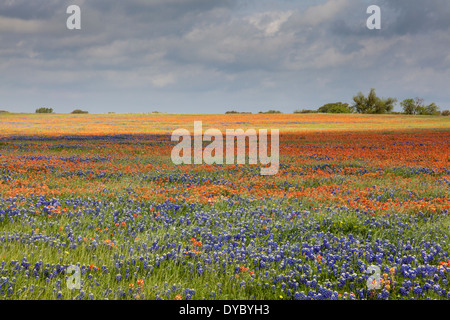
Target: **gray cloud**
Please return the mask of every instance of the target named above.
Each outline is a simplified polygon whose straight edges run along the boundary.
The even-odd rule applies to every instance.
[[[300,107],[316,108],[330,101],[350,101],[354,93],[375,87],[380,95],[402,98],[421,96],[445,106],[449,99],[446,87],[450,78],[449,3],[444,0],[416,1],[372,1],[382,8],[382,30],[370,31],[365,27],[367,2],[362,0],[282,1],[268,0],[226,1],[196,0],[135,0],[115,2],[105,0],[79,1],[41,1],[7,0],[0,4],[0,95],[0,108],[15,111],[32,111],[39,105],[52,105],[57,111],[66,112],[81,105],[93,112],[120,111],[151,111],[158,106],[162,111],[185,112],[223,112],[233,105],[238,109],[253,111],[275,106],[287,112]],[[82,12],[82,30],[70,31],[65,28],[66,8],[70,4],[80,4]]]
[[[394,16],[390,25],[390,32],[400,34],[407,34],[426,33],[432,30],[450,31],[450,2],[445,0],[432,0],[422,1],[418,0],[404,1],[388,1],[384,0],[381,4],[394,11]]]
[[[43,19],[47,19],[53,16],[57,11],[62,12],[63,7],[61,5],[64,1],[52,0],[35,0],[31,1],[27,0],[5,0],[0,3],[0,12],[1,16],[5,17],[21,19],[26,20]]]

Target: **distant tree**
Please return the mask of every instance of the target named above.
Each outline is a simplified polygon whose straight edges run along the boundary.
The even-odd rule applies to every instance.
[[[424,99],[419,97],[416,97],[415,100],[415,113],[413,114],[423,114],[425,111]]]
[[[292,113],[297,114],[302,114],[311,113],[315,113],[319,112],[317,110],[303,109],[299,110],[301,109],[298,109],[296,110]]]
[[[431,103],[431,104],[421,107],[418,114],[423,115],[436,115],[440,114],[439,109],[439,108],[435,103]]]
[[[233,110],[231,111],[226,111],[225,114],[251,114],[251,112],[240,112]]]
[[[42,107],[35,110],[37,111],[34,112],[39,113],[53,113],[53,109],[51,108]]]
[[[353,108],[348,105],[350,104],[339,102],[335,102],[337,103],[332,103],[326,104],[319,108],[318,111],[318,112],[325,113],[351,113],[353,112]]]
[[[0,113],[9,113],[9,111],[4,110],[0,110]]]
[[[80,109],[76,109],[74,110],[70,113],[75,114],[87,114],[88,112],[89,111],[84,111]]]
[[[415,100],[410,98],[411,99],[406,99],[401,102],[400,103],[403,109],[403,112],[406,114],[412,115],[416,114],[417,110]]]
[[[406,99],[404,100],[400,103],[402,107],[405,114],[416,115],[416,114],[421,115],[437,115],[439,112],[439,107],[434,103],[427,105],[424,104],[424,99],[419,97],[417,97],[413,100],[414,99]]]
[[[377,97],[376,93],[374,88],[372,88],[366,98],[363,93],[359,92],[353,99],[355,103],[353,107],[357,113],[370,114],[381,114],[388,113],[392,111],[397,100],[398,99],[392,98],[384,98],[384,99]]]
[[[450,110],[445,110],[441,112],[441,115],[444,116],[449,116],[450,114]]]
[[[261,111],[260,110],[259,114],[280,114],[283,112],[276,110],[270,110],[265,112]]]

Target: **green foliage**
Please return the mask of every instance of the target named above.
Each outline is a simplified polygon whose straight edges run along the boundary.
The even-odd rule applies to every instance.
[[[439,111],[439,107],[434,103],[427,105],[424,104],[424,99],[419,97],[418,97],[414,99],[406,99],[404,100],[400,103],[402,107],[405,114],[416,115],[436,115],[440,114]]]
[[[250,112],[240,112],[233,110],[231,111],[226,111],[225,114],[253,114]]]
[[[397,100],[398,99],[392,98],[380,98],[376,95],[374,87],[372,88],[366,98],[363,93],[359,92],[353,99],[355,103],[353,107],[357,113],[368,114],[381,114],[388,113],[392,111]]]
[[[418,110],[418,114],[421,115],[440,115],[439,108],[435,103],[431,103],[431,104],[424,106],[420,106]]]
[[[441,115],[444,116],[449,116],[450,114],[450,110],[445,110],[441,112]]]
[[[352,113],[353,111],[352,107],[349,106],[349,104],[340,102],[335,102],[337,103],[329,103],[324,105],[318,109],[318,112],[325,113]]]
[[[411,115],[416,114],[417,110],[416,104],[414,99],[406,99],[401,102],[400,103],[403,109],[403,111],[405,114],[409,114]]]
[[[39,113],[49,113],[47,114],[53,113],[53,109],[51,108],[42,107],[35,110],[37,111],[34,112]]]
[[[311,113],[315,113],[319,112],[317,110],[303,109],[299,110],[301,109],[298,109],[296,110],[292,113],[297,114],[302,114]]]
[[[74,110],[70,113],[75,114],[87,114],[88,112],[89,111],[84,111],[80,109],[76,109]]]
[[[260,111],[259,114],[280,114],[283,112],[276,110],[270,110],[266,112]]]

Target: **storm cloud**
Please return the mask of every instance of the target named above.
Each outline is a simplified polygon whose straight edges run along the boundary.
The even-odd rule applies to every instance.
[[[0,5],[0,109],[18,112],[32,112],[39,107],[46,106],[54,108],[56,112],[69,112],[78,107],[92,112],[150,112],[154,110],[169,112],[199,112],[220,113],[232,109],[255,112],[275,108],[285,112],[305,108],[316,109],[325,103],[337,101],[349,102],[358,91],[368,92],[373,86],[380,96],[391,96],[402,99],[419,96],[446,109],[450,108],[448,86],[450,75],[450,3],[446,0],[402,0],[392,1],[336,0],[318,1],[242,0],[146,0],[117,1],[101,0],[79,1],[37,0],[5,0]],[[81,30],[67,30],[66,25],[66,9],[71,3],[81,7]],[[380,6],[382,14],[381,30],[370,30],[366,28],[367,7],[372,4]]]

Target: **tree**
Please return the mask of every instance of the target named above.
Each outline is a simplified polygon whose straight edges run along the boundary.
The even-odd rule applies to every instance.
[[[405,114],[413,115],[416,114],[417,109],[416,106],[414,99],[406,99],[401,102],[400,103],[400,104],[402,107]]]
[[[51,108],[42,107],[35,110],[37,111],[34,112],[39,113],[53,113],[53,109]]]
[[[434,103],[432,103],[428,105],[423,107],[420,114],[425,115],[436,115],[440,113],[439,111],[439,107]]]
[[[439,107],[434,103],[427,105],[424,104],[424,99],[419,97],[417,97],[413,100],[414,99],[406,99],[404,100],[400,103],[403,108],[405,114],[409,114],[414,115],[416,114],[421,115],[434,115],[439,113]]]
[[[251,114],[251,112],[240,112],[233,110],[229,111],[226,111],[225,114]]]
[[[296,110],[292,113],[297,114],[313,113],[315,113],[319,112],[317,110],[305,109],[298,109]]]
[[[397,100],[398,99],[392,98],[380,98],[376,96],[375,90],[373,87],[366,98],[363,93],[359,92],[353,99],[355,103],[353,107],[357,113],[372,114],[380,114],[387,113],[392,111]]]
[[[318,111],[318,112],[325,113],[351,113],[353,112],[353,108],[348,105],[350,104],[339,102],[335,102],[337,103],[332,103],[326,104],[319,108]]]
[[[264,112],[263,111],[257,112],[260,114],[280,114],[283,112],[276,110],[272,110],[271,108],[271,110]]]
[[[89,111],[84,111],[80,109],[76,109],[74,110],[70,113],[75,114],[87,114],[88,112]]]

